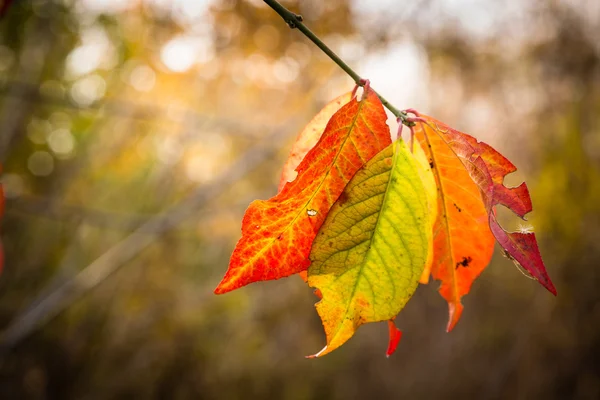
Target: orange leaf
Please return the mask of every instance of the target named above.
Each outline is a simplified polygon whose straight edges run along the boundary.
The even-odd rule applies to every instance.
[[[510,209],[522,219],[532,210],[532,204],[526,183],[513,188],[508,188],[503,184],[504,178],[507,174],[516,171],[516,167],[507,159],[490,146],[477,140],[471,136],[456,130],[428,116],[419,115],[420,122],[414,130],[418,140],[424,145],[423,140],[425,131],[428,142],[435,141],[445,144],[454,156],[454,160],[458,160],[473,182],[479,189],[483,206],[486,212],[490,231],[504,250],[506,255],[516,264],[526,270],[548,290],[556,296],[556,290],[547,273],[540,254],[535,234],[528,232],[507,232],[499,224],[496,218],[496,205],[503,205]],[[472,262],[466,258],[456,266],[471,266]],[[449,325],[450,330],[453,326],[452,320]],[[460,175],[464,175],[461,170]]]
[[[258,200],[251,203],[245,214],[242,224],[242,237],[238,242],[231,258],[228,272],[215,290],[217,294],[225,293],[256,281],[277,279],[291,275],[307,269],[310,263],[308,257],[312,243],[330,208],[337,199],[350,179],[365,162],[391,143],[389,128],[385,125],[386,115],[382,105],[376,94],[370,89],[365,91],[360,102],[354,98],[333,115],[317,144],[306,155],[296,169],[298,175],[295,180],[286,184],[276,196],[266,201]]]
[[[413,129],[416,139],[420,144],[429,160],[438,188],[438,214],[434,229],[434,260],[431,271],[434,278],[441,281],[439,292],[449,305],[449,320],[446,330],[451,331],[459,319],[463,309],[461,297],[468,293],[473,282],[480,274],[490,261],[493,253],[494,239],[487,224],[488,214],[482,201],[479,189],[453,150],[440,134],[427,124],[419,123]]]

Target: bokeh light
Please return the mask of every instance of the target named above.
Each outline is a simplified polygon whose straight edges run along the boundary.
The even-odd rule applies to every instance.
[[[48,152],[44,151],[37,151],[32,153],[27,160],[27,165],[29,170],[33,175],[42,177],[50,175],[54,169],[54,159]]]

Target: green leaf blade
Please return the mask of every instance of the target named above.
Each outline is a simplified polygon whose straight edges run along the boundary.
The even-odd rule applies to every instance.
[[[359,326],[365,323],[389,320],[395,317],[414,293],[427,260],[431,225],[429,220],[427,196],[419,175],[417,163],[402,141],[398,141],[382,151],[366,164],[352,179],[330,212],[314,242],[310,255],[311,265],[308,271],[308,282],[310,286],[319,289],[323,297],[316,307],[324,326],[327,338],[327,345],[317,356],[324,355],[340,346],[351,337]]]

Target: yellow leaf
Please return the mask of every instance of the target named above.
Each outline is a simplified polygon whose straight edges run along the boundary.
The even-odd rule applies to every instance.
[[[427,195],[419,173],[420,167],[403,142],[399,140],[382,151],[357,172],[329,213],[314,242],[310,255],[311,264],[308,271],[308,284],[319,289],[323,297],[316,307],[323,323],[327,339],[327,346],[314,356],[327,354],[347,341],[361,324],[389,320],[395,317],[414,293],[427,260],[431,227]]]

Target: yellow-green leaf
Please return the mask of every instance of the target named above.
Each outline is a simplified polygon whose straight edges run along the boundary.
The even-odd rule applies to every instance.
[[[313,244],[310,256],[311,264],[308,271],[308,282],[310,286],[319,289],[323,299],[315,305],[322,320],[328,344],[315,356],[327,354],[347,341],[361,324],[389,320],[397,315],[415,291],[428,257],[431,225],[427,195],[419,173],[420,167],[402,140],[398,140],[379,153],[357,172],[330,211]]]
[[[428,231],[428,258],[422,275],[420,279],[420,283],[428,283],[428,280],[434,259],[434,251],[433,228],[438,215],[438,188],[432,170],[432,165],[429,161],[425,153],[419,145],[413,147],[413,153],[418,165],[418,172],[424,187],[427,198],[428,208],[428,220],[429,224]]]

